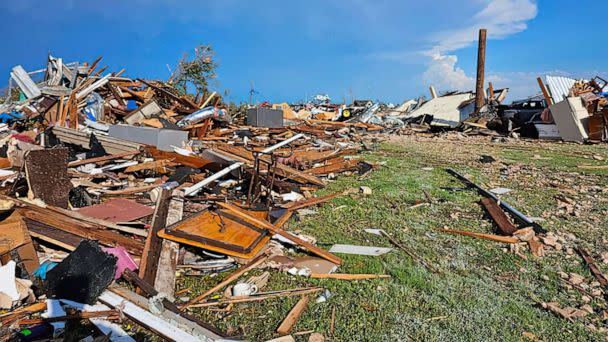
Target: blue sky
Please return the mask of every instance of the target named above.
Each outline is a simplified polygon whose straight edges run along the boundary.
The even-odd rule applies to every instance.
[[[257,100],[296,101],[318,93],[327,93],[337,102],[358,98],[369,98],[398,103],[409,98],[428,94],[428,85],[432,83],[440,91],[453,89],[470,90],[474,88],[477,28],[486,26],[489,35],[486,71],[495,88],[511,87],[510,100],[538,93],[535,77],[549,72],[577,77],[608,76],[606,35],[599,20],[593,21],[593,14],[608,12],[608,1],[522,0],[437,0],[430,2],[402,0],[385,1],[379,0],[240,1],[234,0],[212,1],[112,0],[89,2],[74,0],[37,1],[36,0],[4,1],[0,4],[0,27],[3,33],[0,73],[6,78],[0,84],[6,85],[11,67],[21,63],[28,71],[44,67],[49,52],[65,61],[92,61],[99,55],[103,56],[102,64],[116,72],[125,66],[127,76],[161,79],[168,79],[167,65],[173,68],[185,52],[192,54],[195,46],[209,43],[216,51],[219,65],[217,90],[229,89],[229,100],[238,101],[247,100],[251,80],[259,94]]]

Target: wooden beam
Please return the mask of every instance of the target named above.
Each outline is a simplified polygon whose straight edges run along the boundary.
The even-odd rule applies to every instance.
[[[343,194],[343,192],[337,192],[339,193],[335,193],[323,196],[307,199],[309,200],[304,200],[296,202],[292,202],[285,206],[289,211],[293,211],[325,202],[337,197]]]
[[[169,207],[171,190],[163,189],[158,197],[150,228],[145,242],[139,269],[139,276],[145,281],[153,286],[155,282],[161,250],[162,240],[157,234],[160,230],[164,228],[166,221]]]
[[[281,323],[277,329],[276,332],[280,334],[287,334],[291,331],[293,327],[297,322],[305,310],[310,300],[310,296],[303,296],[294,306],[287,315]]]
[[[102,57],[103,56],[98,56],[91,65],[89,69],[88,69],[86,73],[87,75],[92,73],[96,68],[99,62],[101,61]]]
[[[176,242],[164,239],[162,242],[159,261],[158,265],[159,265],[154,286],[158,291],[166,294],[170,298],[174,298],[176,276],[175,273],[178,261],[180,245]],[[173,196],[170,201],[166,222],[166,226],[169,226],[181,220],[183,216],[184,199],[175,195],[176,190],[173,191]]]
[[[546,101],[548,106],[550,106],[554,104],[552,98],[551,98],[547,89],[541,77],[538,77],[537,80],[538,83],[542,93]]]
[[[577,245],[576,250],[581,256],[589,268],[591,272],[596,279],[604,289],[604,291],[608,290],[608,280],[595,263],[593,259],[584,248]],[[608,293],[605,293],[605,296],[608,297]]]
[[[273,233],[283,236],[301,247],[305,248],[310,252],[314,254],[338,265],[342,263],[342,259],[306,241],[276,226],[265,220],[251,216],[243,210],[229,203],[217,202],[216,204],[232,212],[237,216],[244,220],[261,228],[267,229]]]
[[[501,233],[505,235],[512,235],[518,228],[512,223],[504,212],[496,202],[492,199],[485,197],[481,201],[481,203],[498,227]]]
[[[520,242],[520,240],[516,238],[512,237],[501,236],[497,235],[481,233],[470,232],[466,231],[449,229],[439,229],[440,233],[441,232],[457,235],[462,235],[479,238],[493,241],[498,242],[507,243],[511,243],[511,244]]]

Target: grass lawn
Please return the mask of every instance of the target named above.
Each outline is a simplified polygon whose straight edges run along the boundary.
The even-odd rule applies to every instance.
[[[546,341],[605,341],[607,322],[600,317],[607,303],[599,297],[591,300],[594,313],[572,321],[561,318],[541,307],[538,303],[554,301],[564,306],[581,307],[581,293],[566,287],[557,272],[572,272],[585,276],[588,283],[595,281],[579,256],[551,249],[543,258],[535,258],[526,250],[522,251],[524,258],[509,251],[505,244],[437,232],[442,227],[489,233],[495,232],[493,226],[478,203],[480,197],[476,192],[442,189],[448,187],[463,187],[462,183],[445,172],[446,167],[454,168],[488,189],[499,186],[513,189],[502,199],[529,216],[543,218],[542,226],[550,232],[575,234],[577,242],[589,250],[600,268],[608,272],[608,265],[601,263],[600,253],[608,251],[608,179],[606,170],[584,171],[576,166],[582,164],[603,165],[608,159],[608,152],[604,145],[584,145],[530,142],[491,142],[487,137],[459,139],[455,134],[442,138],[402,137],[377,145],[375,150],[363,154],[366,160],[381,164],[379,168],[362,179],[356,176],[342,176],[321,191],[321,195],[364,185],[373,189],[372,195],[365,196],[358,194],[337,198],[320,206],[317,214],[291,219],[286,228],[316,237],[318,245],[327,249],[335,243],[393,247],[386,238],[366,233],[364,228],[381,228],[398,240],[412,252],[438,269],[437,273],[431,272],[398,249],[379,257],[340,255],[344,261],[339,273],[374,273],[392,275],[390,279],[363,281],[317,280],[271,271],[270,282],[262,291],[310,286],[324,286],[334,295],[327,302],[319,303],[312,301],[292,332],[315,330],[333,341],[395,341],[406,340],[441,341],[525,341],[524,334]],[[285,298],[234,306],[231,311],[221,312],[198,309],[194,312],[205,320],[232,334],[241,334],[254,342],[276,337],[274,331],[298,298]],[[193,296],[209,288],[226,276],[229,272],[216,276],[181,276],[177,290],[191,287]],[[424,190],[431,195],[434,204],[409,208],[418,201],[425,201]],[[567,213],[560,205],[560,199],[565,197],[574,203]],[[485,165],[479,161],[480,155],[490,155],[497,160]],[[329,322],[335,309],[335,325],[332,333]],[[297,340],[308,341],[308,335],[300,335]],[[260,274],[262,270],[254,270],[250,275]],[[564,247],[574,245],[569,239]],[[298,255],[295,250],[286,254]]]

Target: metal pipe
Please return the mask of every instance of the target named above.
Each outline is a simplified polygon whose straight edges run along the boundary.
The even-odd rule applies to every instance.
[[[196,194],[199,190],[216,180],[233,171],[241,167],[245,163],[241,162],[236,162],[214,174],[193,185],[189,187],[184,189],[184,195],[187,196]],[[267,148],[262,151],[262,153],[269,153],[280,147],[281,147],[305,136],[301,133],[288,139]]]
[[[511,214],[516,219],[522,224],[532,226],[536,233],[546,233],[546,230],[537,223],[533,221],[525,215],[507,203],[501,200],[492,193],[482,188],[454,170],[449,168],[445,170],[451,174],[458,178],[462,181],[469,186],[473,187],[481,194],[486,197],[492,198],[494,200],[505,210]]]

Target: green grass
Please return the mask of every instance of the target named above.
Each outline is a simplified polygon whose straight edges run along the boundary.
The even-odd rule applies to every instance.
[[[557,301],[566,306],[581,307],[580,295],[565,290],[557,275],[558,271],[575,272],[591,278],[591,274],[576,255],[566,257],[565,253],[554,252],[543,258],[535,258],[525,251],[526,260],[503,250],[507,246],[497,243],[436,232],[442,227],[492,233],[492,225],[476,202],[481,198],[475,192],[445,190],[441,187],[460,187],[464,185],[443,171],[445,166],[455,168],[483,186],[503,186],[514,190],[502,198],[529,216],[546,218],[542,224],[548,231],[573,233],[595,257],[607,250],[605,229],[608,225],[608,202],[605,190],[581,191],[591,187],[608,188],[604,170],[584,171],[575,166],[584,163],[598,165],[606,162],[589,159],[594,155],[608,156],[604,147],[554,143],[550,144],[473,144],[437,141],[419,142],[405,139],[398,144],[382,144],[377,150],[364,155],[366,160],[383,164],[363,180],[353,176],[341,177],[318,194],[325,194],[363,185],[371,187],[374,193],[370,196],[354,195],[337,198],[322,205],[317,214],[291,220],[287,226],[292,230],[315,236],[320,246],[326,248],[335,243],[383,246],[392,246],[385,238],[365,233],[364,228],[382,228],[413,252],[440,270],[438,274],[430,272],[398,249],[379,257],[341,255],[344,261],[338,272],[391,274],[391,279],[364,281],[313,280],[272,271],[271,279],[264,291],[317,285],[327,288],[334,296],[324,303],[311,302],[292,332],[314,330],[335,341],[386,341],[409,340],[432,341],[521,341],[523,332],[531,332],[544,341],[603,340],[607,338],[586,326],[606,327],[595,314],[573,322],[562,319],[541,308],[535,301]],[[241,334],[251,341],[261,341],[275,337],[274,331],[298,298],[286,298],[235,306],[228,312],[195,311],[205,320],[232,334]],[[200,276],[180,277],[178,288],[195,288],[193,295],[211,287],[227,274],[216,277]],[[564,194],[582,204],[580,217],[558,215],[556,195]],[[425,201],[424,189],[433,197],[435,204],[409,209],[417,201]],[[499,161],[482,165],[478,160],[481,154],[490,154]],[[334,335],[330,336],[331,313],[334,308],[336,313]],[[592,305],[599,312],[605,302],[593,301]],[[306,342],[305,335],[296,338]],[[262,273],[258,269],[249,275]]]

